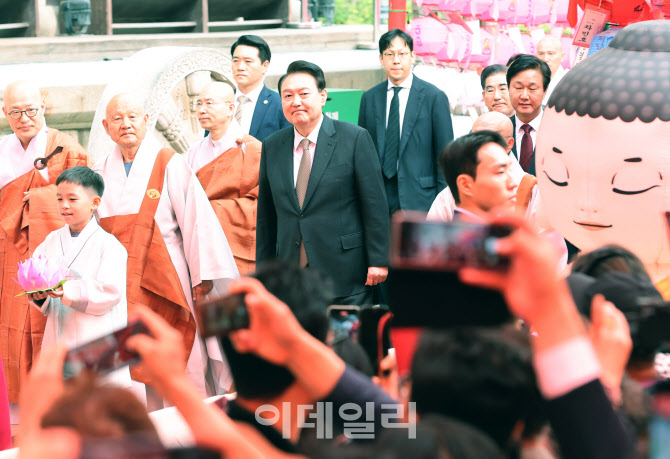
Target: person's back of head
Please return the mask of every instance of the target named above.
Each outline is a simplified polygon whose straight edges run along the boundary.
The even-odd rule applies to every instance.
[[[497,444],[507,452],[517,452],[524,422],[539,398],[529,350],[517,344],[499,329],[462,328],[446,331],[424,331],[412,363],[411,374],[412,387],[411,398],[416,404],[417,413],[422,417],[431,412],[451,417],[475,426],[495,440]]]
[[[146,408],[128,389],[106,385],[93,374],[84,373],[79,376],[71,379],[66,383],[64,393],[54,402],[46,413],[42,416],[41,423],[42,428],[57,427],[63,427],[72,428],[84,437],[110,438],[119,438],[123,436],[137,434],[146,434],[149,438],[158,437],[156,430],[148,415]]]
[[[330,286],[316,271],[301,268],[296,264],[275,260],[260,265],[253,276],[259,280],[269,292],[288,305],[302,327],[313,336],[325,343],[328,326],[326,312],[329,301],[332,297]],[[284,367],[273,364],[255,355],[238,353],[227,336],[223,336],[220,341],[232,374],[236,389],[239,397],[250,399],[266,399],[275,397],[281,394],[295,381],[290,371]]]
[[[651,278],[644,266],[643,262],[631,251],[623,247],[616,244],[608,244],[587,253],[582,253],[577,256],[573,262],[571,272],[579,272],[596,278],[607,272],[619,272],[629,274],[641,275],[651,280]]]

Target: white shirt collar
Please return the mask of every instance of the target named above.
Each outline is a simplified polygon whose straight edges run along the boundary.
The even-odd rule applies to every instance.
[[[412,84],[413,80],[413,73],[410,73],[410,74],[401,84],[397,85],[397,86],[408,89],[411,89]],[[390,79],[389,78],[387,87],[387,91],[389,91],[394,87],[396,86],[392,83]]]
[[[311,143],[316,145],[318,137],[323,120],[324,115],[322,114],[320,119],[317,125],[307,137]],[[294,126],[294,151],[297,150],[300,143],[305,137],[300,134]]]
[[[255,89],[251,90],[248,94],[244,94],[249,100],[249,102],[254,102],[258,101],[261,92],[264,86],[264,82],[261,82]],[[243,93],[238,89],[236,92],[236,97]]]
[[[462,208],[458,206],[455,206],[454,209],[455,213],[457,211],[461,213],[466,216],[468,220],[475,222],[484,222],[485,220],[480,216],[468,210]]]
[[[540,126],[543,113],[543,110],[541,110],[537,117],[532,120],[529,124],[534,130],[536,132],[538,131]],[[517,137],[521,131],[521,126],[526,123],[522,122],[515,113],[515,129]]]

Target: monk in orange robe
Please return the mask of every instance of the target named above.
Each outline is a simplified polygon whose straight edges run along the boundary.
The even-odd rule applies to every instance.
[[[231,86],[225,83],[213,82],[202,90],[197,101],[197,115],[201,126],[210,132],[205,138],[190,148],[186,155],[186,160],[195,172],[206,193],[223,229],[233,254],[240,275],[247,275],[255,271],[256,233],[256,214],[259,183],[259,175],[261,143],[252,136],[244,135],[235,116],[234,92]]]
[[[13,82],[5,89],[3,111],[14,133],[0,140],[0,271],[0,354],[3,360],[8,394],[10,403],[18,403],[21,373],[30,369],[32,362],[39,354],[46,318],[30,307],[26,296],[16,297],[22,290],[13,279],[17,277],[18,262],[28,259],[49,233],[63,226],[63,219],[58,215],[55,181],[63,170],[79,165],[90,166],[87,155],[77,141],[55,129],[47,128],[44,117],[45,104],[38,87],[26,82]]]

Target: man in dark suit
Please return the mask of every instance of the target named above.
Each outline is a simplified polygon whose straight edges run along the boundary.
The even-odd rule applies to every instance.
[[[260,170],[257,227],[257,263],[277,258],[312,268],[330,277],[334,283],[335,304],[362,304],[371,301],[371,286],[384,281],[388,273],[389,221],[380,164],[368,132],[350,123],[332,120],[321,113],[327,97],[323,72],[317,65],[303,61],[296,61],[289,65],[287,73],[278,81],[284,114],[294,127],[280,130],[263,141]]]
[[[260,37],[255,35],[242,35],[231,47],[232,64],[233,76],[237,84],[235,114],[235,118],[242,128],[243,132],[261,141],[280,129],[290,126],[283,113],[281,105],[281,99],[277,93],[264,86],[263,79],[271,58],[270,46]]]
[[[412,74],[415,57],[412,37],[397,28],[383,34],[379,41],[380,61],[388,73],[388,79],[364,93],[361,102],[358,124],[369,132],[375,144],[382,168],[390,214],[399,209],[428,211],[437,194],[445,187],[446,183],[437,165],[439,155],[446,144],[453,140],[453,133],[449,102],[445,93],[433,85],[420,79]]]
[[[510,100],[516,113],[510,117],[513,123],[515,140],[512,152],[517,158],[523,170],[530,174],[535,175],[535,152],[536,138],[542,118],[542,103],[551,79],[551,71],[547,63],[532,55],[521,55],[510,64],[507,73],[507,78]]]

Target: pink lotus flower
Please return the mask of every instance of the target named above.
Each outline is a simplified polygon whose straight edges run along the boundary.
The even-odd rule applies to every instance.
[[[59,262],[50,259],[44,256],[34,256],[19,264],[17,276],[19,280],[15,280],[25,292],[32,292],[53,289],[59,286],[65,278],[67,271]]]

